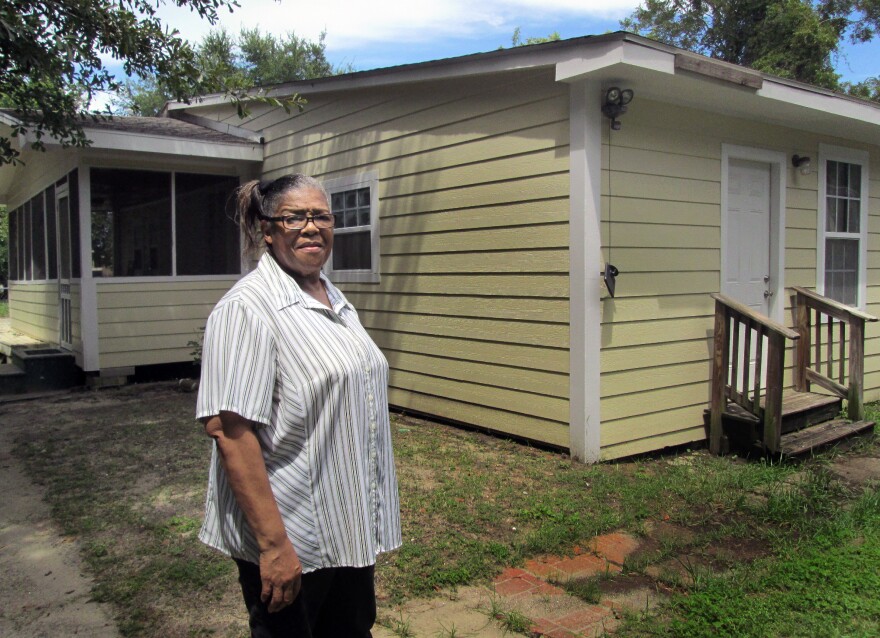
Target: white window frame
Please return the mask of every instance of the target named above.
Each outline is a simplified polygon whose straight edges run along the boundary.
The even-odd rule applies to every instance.
[[[816,289],[819,294],[825,294],[825,245],[828,238],[859,239],[859,259],[857,301],[857,307],[862,310],[866,308],[867,292],[868,221],[869,217],[869,185],[870,177],[868,152],[855,149],[826,144],[819,144],[818,190],[817,245],[817,256]],[[827,218],[827,161],[837,161],[861,166],[861,195],[859,233],[826,232]]]
[[[378,174],[374,172],[368,172],[323,181],[324,187],[331,200],[334,193],[368,187],[370,188],[370,229],[371,251],[371,268],[359,270],[334,270],[332,266],[333,260],[332,253],[324,267],[324,271],[334,283],[380,283],[379,207],[378,186]],[[351,232],[349,229],[336,228],[333,233],[337,236]]]

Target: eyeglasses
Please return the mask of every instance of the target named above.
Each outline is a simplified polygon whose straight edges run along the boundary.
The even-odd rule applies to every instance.
[[[310,221],[319,229],[326,229],[333,228],[335,223],[335,216],[326,211],[303,210],[301,211],[295,211],[291,214],[275,217],[260,215],[260,219],[267,221],[277,222],[281,223],[286,230],[292,231],[296,231],[304,229]]]

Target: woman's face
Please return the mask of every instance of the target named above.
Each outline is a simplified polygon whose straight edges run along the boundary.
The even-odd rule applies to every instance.
[[[296,278],[316,277],[329,257],[333,244],[333,229],[319,229],[310,221],[303,229],[294,231],[286,230],[280,222],[263,222],[263,231],[266,244],[278,263],[287,273]],[[268,215],[278,217],[294,214],[299,211],[309,210],[315,213],[319,211],[329,212],[329,205],[324,195],[318,190],[308,188],[287,191],[282,197],[276,209]]]

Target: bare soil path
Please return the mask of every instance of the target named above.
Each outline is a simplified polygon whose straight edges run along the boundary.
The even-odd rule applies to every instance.
[[[0,636],[34,638],[69,636],[112,638],[119,635],[113,622],[110,610],[91,600],[92,581],[84,575],[77,545],[62,537],[52,521],[48,506],[42,501],[43,491],[27,477],[22,466],[11,454],[13,430],[5,424],[0,427],[0,489],[2,493],[2,507],[0,511]]]

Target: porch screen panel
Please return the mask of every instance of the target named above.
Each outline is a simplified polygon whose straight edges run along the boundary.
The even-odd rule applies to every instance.
[[[23,265],[22,280],[31,280],[33,271],[32,260],[31,231],[31,203],[28,202],[22,206],[22,223],[19,230],[19,240],[22,247],[23,259]]]
[[[93,277],[134,276],[166,276],[172,274],[171,257],[171,178],[170,173],[113,169],[91,169],[92,267]]]
[[[57,249],[56,218],[55,191],[54,186],[50,186],[44,193],[44,197],[46,216],[45,220],[46,222],[47,272],[47,279],[57,279]]]
[[[32,262],[33,266],[32,275],[32,280],[41,280],[46,279],[46,237],[45,210],[43,193],[41,193],[31,200],[31,230]]]
[[[182,173],[175,173],[175,202],[176,260],[178,275],[233,274],[241,272],[239,229],[234,219],[233,202],[233,192],[240,182],[235,177]]]
[[[76,278],[81,277],[81,263],[79,209],[79,193],[78,170],[76,168],[68,174],[67,180],[69,187],[70,240],[71,277]]]
[[[18,229],[20,209],[16,209],[8,213],[9,247],[8,259],[9,275],[9,280],[19,280],[19,265],[20,251],[18,237]]]

